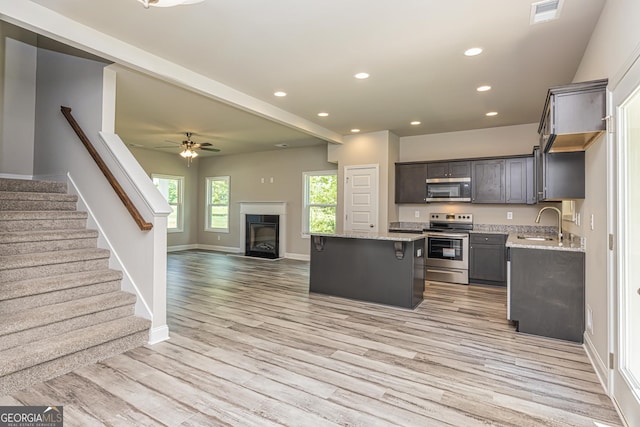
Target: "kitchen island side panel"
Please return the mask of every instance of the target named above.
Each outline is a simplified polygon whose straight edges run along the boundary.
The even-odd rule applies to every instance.
[[[577,342],[583,342],[584,324],[584,252],[515,248],[511,247],[511,319],[518,321],[518,330],[521,332]]]
[[[319,248],[311,238],[310,263],[310,292],[320,293],[347,298],[408,308],[414,308],[422,301],[424,289],[424,239],[408,242],[401,242],[404,248],[404,255],[402,259],[397,258],[393,241],[369,239],[335,238],[323,235],[323,244]]]

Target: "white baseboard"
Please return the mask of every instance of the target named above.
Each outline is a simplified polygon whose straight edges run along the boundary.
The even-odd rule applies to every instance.
[[[168,326],[164,325],[159,327],[153,328],[149,331],[149,339],[148,344],[153,345],[165,341],[169,339],[169,331]]]
[[[240,253],[242,252],[240,248],[236,247],[231,247],[212,245],[197,244],[197,249],[216,251],[220,252],[235,253]]]
[[[290,259],[304,261],[310,261],[310,255],[306,254],[289,253],[285,253],[285,258]]]
[[[5,173],[0,173],[0,178],[11,179],[33,180],[33,175],[10,174]]]
[[[595,348],[590,338],[588,333],[585,331],[583,335],[584,341],[583,346],[588,357],[604,390],[606,394],[609,394],[608,385],[608,369],[604,362],[600,357]]]
[[[167,248],[167,252],[183,251],[184,250],[198,249],[198,245],[196,244],[190,244],[186,245],[182,245],[168,246]]]

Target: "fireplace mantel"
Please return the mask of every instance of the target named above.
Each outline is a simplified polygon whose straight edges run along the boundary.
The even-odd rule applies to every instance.
[[[250,201],[245,202],[239,202],[240,206],[240,243],[241,253],[245,254],[246,248],[246,214],[269,215],[280,215],[279,222],[280,222],[278,240],[279,238],[279,257],[284,258],[286,253],[286,237],[287,219],[286,214],[287,202],[269,201]]]

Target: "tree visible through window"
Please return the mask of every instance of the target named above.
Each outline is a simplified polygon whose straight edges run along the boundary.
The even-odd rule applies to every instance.
[[[229,176],[223,177],[209,177],[206,179],[207,185],[207,220],[206,229],[214,231],[228,231],[229,225]]]
[[[307,234],[312,233],[334,233],[336,228],[337,192],[337,171],[320,171],[318,172],[308,172],[304,173],[304,213],[303,224],[304,228],[303,233]]]
[[[153,174],[152,176],[153,182],[172,208],[172,212],[167,219],[167,231],[183,231],[183,202],[184,178],[179,176],[163,175]]]

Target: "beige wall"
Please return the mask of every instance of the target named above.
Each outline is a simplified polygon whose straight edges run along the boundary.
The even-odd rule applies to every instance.
[[[198,243],[198,230],[204,227],[199,222],[197,206],[198,206],[199,183],[198,182],[198,163],[200,159],[196,159],[191,167],[187,167],[186,161],[177,154],[171,154],[136,148],[131,148],[131,151],[135,157],[149,176],[153,174],[162,174],[180,176],[185,177],[184,224],[183,232],[169,232],[167,235],[167,247],[186,245],[193,245]]]
[[[308,238],[302,238],[302,222],[303,172],[329,170],[336,170],[336,165],[327,162],[327,149],[325,145],[319,145],[314,147],[261,152],[238,155],[202,158],[197,159],[199,163],[198,178],[199,183],[198,200],[198,244],[235,248],[241,248],[240,239],[240,219],[239,202],[252,201],[287,202],[286,253],[308,255],[310,242]],[[205,178],[215,176],[230,176],[230,233],[204,232],[205,208]],[[273,176],[273,184],[269,181]],[[260,182],[263,177],[265,182]]]
[[[400,137],[400,146],[399,161],[419,161],[451,159],[530,154],[534,146],[538,144],[538,137],[537,133],[538,123],[529,124],[435,134],[406,137]],[[543,107],[542,102],[540,107],[541,113]]]
[[[607,223],[607,155],[606,140],[603,136],[587,150],[586,161],[587,169],[586,192],[587,196],[584,202],[576,204],[582,219],[580,227],[574,226],[577,232],[587,237],[586,272],[586,304],[593,312],[593,333],[587,333],[587,337],[592,343],[600,363],[607,360],[609,335],[608,330],[608,321],[609,317],[606,262],[608,238]],[[609,78],[609,89],[613,90],[620,79],[640,54],[640,28],[637,24],[640,13],[640,2],[636,0],[608,0],[605,6],[575,76],[574,81],[583,81],[604,78]],[[594,230],[590,229],[589,220],[594,215]]]
[[[379,184],[378,197],[379,202],[378,211],[378,219],[379,231],[386,231],[390,222],[396,219],[396,209],[393,205],[394,195],[394,177],[389,176],[394,174],[394,163],[399,156],[398,152],[399,146],[399,138],[388,130],[370,133],[344,136],[342,144],[328,144],[328,158],[330,162],[338,163],[338,228],[342,230],[344,214],[344,168],[348,166],[377,164],[379,168],[378,186]]]
[[[538,145],[537,123],[530,124],[417,136],[400,138],[400,161],[424,161],[528,154],[532,153],[533,146]],[[429,213],[438,212],[469,213],[474,214],[474,223],[480,224],[536,225],[535,218],[542,205],[483,205],[467,203],[432,203],[420,205],[407,204],[399,206],[398,219],[404,222],[428,222]],[[544,214],[539,225],[557,225],[557,216]],[[512,212],[513,220],[507,220],[507,212]],[[552,206],[559,206],[559,204],[548,204]]]

